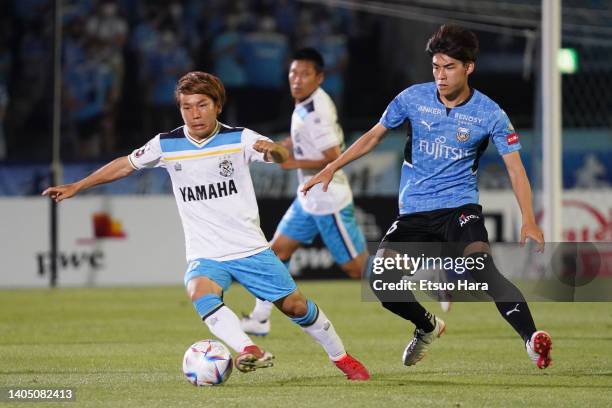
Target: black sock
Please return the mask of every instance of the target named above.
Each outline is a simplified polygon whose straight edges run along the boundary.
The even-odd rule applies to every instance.
[[[500,313],[505,319],[523,339],[526,343],[531,337],[531,336],[536,330],[534,322],[527,303],[523,301],[524,302],[496,302],[496,306]]]
[[[418,302],[414,301],[415,302],[382,302],[383,307],[401,317],[414,323],[416,327],[428,333],[434,330],[434,326],[431,322],[432,315]]]
[[[529,340],[536,329],[530,310],[522,294],[517,287],[502,275],[496,267],[490,254],[480,253],[469,255],[474,258],[484,258],[484,263],[485,267],[481,270],[475,269],[471,270],[471,276],[478,282],[485,282],[489,285],[487,293],[492,297],[496,304],[498,310],[503,317],[525,341]]]

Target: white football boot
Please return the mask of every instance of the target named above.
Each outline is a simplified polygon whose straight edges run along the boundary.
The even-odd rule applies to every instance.
[[[250,335],[259,336],[265,336],[270,332],[271,326],[270,319],[263,321],[259,321],[253,318],[249,315],[244,314],[240,322],[241,328],[244,332]]]
[[[548,367],[552,362],[551,354],[552,346],[552,338],[546,331],[535,331],[530,340],[526,342],[526,350],[529,357],[537,366],[538,368],[543,369]]]
[[[445,324],[443,320],[433,315],[432,314],[431,321],[435,328],[430,332],[425,332],[422,330],[417,328],[414,332],[414,337],[404,350],[403,357],[403,361],[404,365],[409,366],[415,365],[419,361],[424,358],[432,342],[443,334],[445,329]]]

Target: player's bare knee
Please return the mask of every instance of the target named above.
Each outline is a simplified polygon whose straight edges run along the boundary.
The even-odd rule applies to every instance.
[[[349,262],[349,263],[341,265],[341,269],[346,273],[346,275],[353,279],[360,279],[361,277],[362,272],[363,268],[359,263],[355,263]]]
[[[283,262],[284,262],[288,261],[291,257],[293,251],[288,251],[284,249],[274,249],[274,247],[272,247],[272,249],[275,253],[278,258]]]
[[[272,250],[280,260],[284,262],[289,260],[295,250],[295,249],[281,243],[282,242],[273,241],[271,248]]]
[[[279,301],[275,302],[276,306],[286,315],[289,317],[297,317],[304,316],[307,312],[308,308],[306,299],[300,292],[295,292],[290,295]]]
[[[297,301],[291,305],[290,312],[289,310],[286,314],[291,317],[297,317],[304,316],[307,312],[308,311],[307,304],[305,299],[304,299]]]
[[[299,246],[299,242],[277,232],[271,242],[271,248],[272,250],[280,260],[284,262],[289,260],[295,251]]]
[[[347,271],[345,271],[350,278],[353,279],[360,279],[361,277],[361,268],[354,268]]]
[[[188,282],[186,290],[189,297],[192,302],[208,294],[214,294],[221,295],[222,291],[223,291],[221,287],[211,280],[207,278],[204,277],[194,278]]]
[[[350,261],[341,265],[341,269],[352,279],[360,279],[362,275],[366,265],[367,261],[367,256],[368,258],[367,252],[363,252],[354,258]]]

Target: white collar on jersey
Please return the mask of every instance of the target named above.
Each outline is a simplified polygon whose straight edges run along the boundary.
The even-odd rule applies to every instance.
[[[310,94],[307,98],[302,101],[295,104],[295,108],[306,105],[307,104],[312,101],[315,95],[321,91],[321,89],[319,86],[317,89]]]
[[[217,119],[215,127],[212,133],[207,137],[200,141],[199,141],[192,137],[189,133],[188,127],[185,124],[183,127],[184,133],[188,141],[197,146],[197,147],[201,147],[208,143],[215,135],[219,133],[221,126],[220,122]]]

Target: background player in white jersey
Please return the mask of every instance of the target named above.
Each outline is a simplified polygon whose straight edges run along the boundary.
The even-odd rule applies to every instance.
[[[225,90],[220,80],[214,76],[203,72],[191,72],[180,78],[175,91],[178,106],[185,124],[171,132],[158,134],[145,145],[128,156],[118,158],[78,182],[46,189],[43,193],[58,202],[88,188],[122,178],[139,169],[157,167],[165,167],[171,177],[174,194],[184,229],[188,265],[184,280],[188,294],[196,310],[211,332],[237,352],[236,367],[244,372],[271,366],[272,354],[257,347],[241,328],[239,318],[223,303],[222,296],[235,279],[255,296],[272,302],[324,348],[333,362],[352,380],[368,380],[369,376],[367,369],[345,351],[341,340],[323,311],[300,293],[286,268],[272,252],[260,228],[258,209],[248,165],[253,161],[282,162],[289,156],[286,148],[248,129],[229,127],[216,121],[225,101]]]
[[[315,188],[307,197],[299,193],[280,222],[271,244],[274,252],[288,267],[291,256],[302,243],[311,243],[319,233],[335,260],[346,274],[352,278],[359,279],[367,261],[367,254],[364,237],[356,221],[350,185],[344,172],[337,171],[326,194],[321,188]],[[288,78],[291,92],[295,105],[291,120],[291,136],[282,143],[293,150],[290,158],[280,165],[285,169],[297,169],[300,187],[315,174],[339,156],[344,146],[344,136],[338,121],[335,104],[329,96],[320,86],[324,79],[324,62],[320,53],[312,48],[305,48],[295,52],[290,66]],[[254,310],[242,319],[242,326],[245,332],[255,335],[267,335],[270,329],[271,303],[258,298]]]

